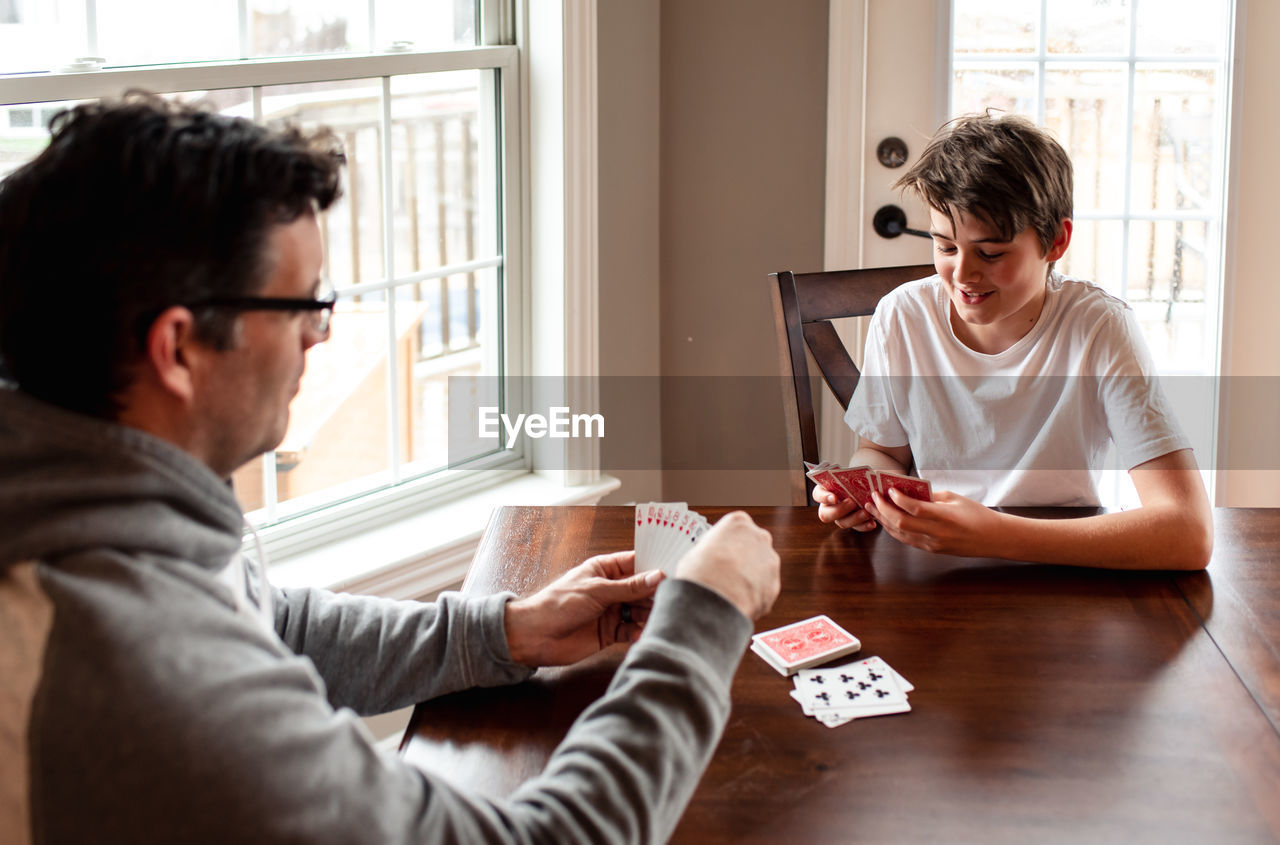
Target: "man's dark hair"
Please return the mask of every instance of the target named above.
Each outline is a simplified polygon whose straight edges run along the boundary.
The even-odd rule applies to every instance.
[[[267,129],[248,120],[212,113],[141,92],[129,92],[122,100],[79,105],[52,118],[50,144],[39,156],[0,182],[0,365],[24,392],[71,410],[111,418],[118,413],[117,397],[130,383],[151,322],[168,307],[207,298],[250,295],[261,289],[270,270],[267,243],[272,227],[328,207],[340,196],[340,171],[344,159],[334,135],[327,130]],[[224,349],[234,341],[235,315],[220,309],[193,309],[197,339]]]
[[[946,215],[954,227],[956,214],[975,216],[989,223],[1008,241],[1030,226],[1036,234],[1043,253],[1047,253],[1054,243],[1063,220],[1073,217],[1073,188],[1072,167],[1069,157],[1049,132],[1020,116],[987,113],[962,116],[943,126],[926,147],[918,161],[893,186],[913,191],[929,206]]]

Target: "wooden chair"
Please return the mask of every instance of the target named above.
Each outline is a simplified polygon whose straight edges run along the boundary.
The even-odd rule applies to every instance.
[[[847,409],[861,375],[831,322],[832,319],[871,315],[882,296],[905,282],[929,276],[935,272],[932,264],[810,273],[781,272],[770,274],[772,299],[781,370],[784,380],[784,407],[787,420],[788,456],[797,471],[791,487],[793,505],[810,504],[814,484],[803,474],[803,461],[817,462],[819,458],[814,393],[821,388],[810,371],[807,354],[811,354],[819,372],[843,408]]]

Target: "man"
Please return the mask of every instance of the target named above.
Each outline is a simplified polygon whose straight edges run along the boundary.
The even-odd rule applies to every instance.
[[[320,296],[317,213],[338,197],[341,156],[328,133],[278,132],[136,94],[116,104],[83,105],[54,119],[49,149],[0,185],[0,349],[11,383],[0,391],[0,525],[0,842],[659,841],[668,837],[711,755],[727,717],[729,683],[755,620],[778,595],[778,559],[765,532],[740,513],[726,517],[685,557],[674,579],[635,573],[632,552],[594,557],[532,597],[446,595],[431,605],[270,588],[259,564],[239,555],[242,514],[226,480],[237,467],[281,442],[309,347],[326,339],[333,300]],[[373,748],[357,717],[464,688],[522,681],[538,666],[568,664],[615,642],[634,643],[605,696],[584,712],[542,772],[504,802],[465,793]]]

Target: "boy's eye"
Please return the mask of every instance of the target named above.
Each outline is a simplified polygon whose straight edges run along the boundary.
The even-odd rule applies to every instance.
[[[950,255],[956,253],[956,248],[953,246],[940,243],[934,243],[937,251],[945,255]]]
[[[991,261],[995,260],[1001,257],[1004,253],[995,253],[979,252],[979,256],[984,260]]]

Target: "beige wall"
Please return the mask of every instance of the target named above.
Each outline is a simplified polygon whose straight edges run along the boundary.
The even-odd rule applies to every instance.
[[[602,470],[622,480],[622,487],[603,502],[662,500],[660,397],[655,389],[660,368],[659,331],[659,136],[660,0],[609,0],[598,5],[599,321],[602,411],[608,423],[601,456]]]
[[[613,0],[599,5],[600,191],[600,355],[604,411],[610,427],[602,452],[602,468],[625,483],[606,503],[661,498],[700,504],[786,503],[785,435],[766,276],[779,269],[821,269],[823,256],[827,0]],[[610,377],[659,375],[661,380],[635,378],[632,399],[618,398]],[[661,473],[634,469],[646,465],[668,467]]]
[[[768,273],[784,269],[822,269],[825,159],[827,0],[668,0],[661,5],[661,351],[663,376],[663,458],[667,469],[663,492],[668,499],[710,504],[787,504],[785,437],[773,326],[766,285]]]

